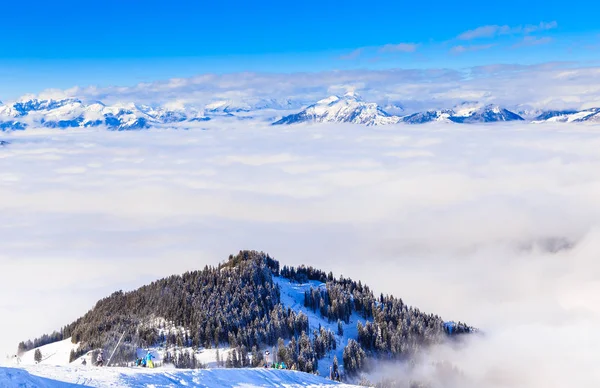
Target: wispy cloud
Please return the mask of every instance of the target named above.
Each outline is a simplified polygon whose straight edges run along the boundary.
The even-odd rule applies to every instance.
[[[553,38],[549,37],[542,37],[538,38],[533,36],[525,36],[522,41],[513,45],[513,48],[515,48],[533,46],[548,44],[553,42]]]
[[[411,43],[400,43],[398,44],[387,44],[379,48],[379,52],[382,53],[387,53],[400,52],[411,53],[417,51],[419,44]]]
[[[460,34],[457,38],[460,40],[471,40],[481,38],[489,38],[494,37],[499,35],[503,35],[511,33],[512,29],[507,25],[499,26],[501,25],[485,25],[487,26],[482,26],[475,29],[466,31]]]
[[[553,22],[542,22],[536,25],[528,25],[522,28],[523,32],[523,33],[527,34],[532,33],[538,31],[543,31],[557,28],[559,24],[555,21],[551,21]]]
[[[454,54],[460,54],[468,52],[481,51],[486,50],[491,48],[495,45],[493,44],[488,44],[484,45],[480,45],[466,46],[461,45],[455,46],[451,48],[450,52]]]
[[[353,60],[358,58],[359,57],[360,57],[364,50],[364,48],[358,48],[347,54],[343,55],[340,56],[339,59],[344,60]]]
[[[375,46],[361,47],[354,50],[347,54],[341,55],[338,59],[345,60],[353,60],[357,59],[361,57],[371,57],[377,53],[383,54],[386,53],[413,53],[417,51],[419,44],[415,43],[397,43],[395,44],[388,44],[380,46]]]
[[[558,25],[556,21],[550,22],[541,22],[536,25],[517,26],[501,25],[487,25],[475,28],[475,29],[466,31],[460,34],[456,39],[463,40],[471,40],[485,38],[492,38],[503,35],[508,35],[529,34],[534,32],[548,30],[556,28]]]

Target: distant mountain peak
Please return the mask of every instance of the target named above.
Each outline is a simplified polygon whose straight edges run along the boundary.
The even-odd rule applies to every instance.
[[[341,97],[333,95],[318,101],[300,112],[286,116],[275,122],[274,125],[291,124],[305,122],[354,123],[354,124],[377,125],[397,123],[400,117],[390,115],[375,103],[370,103],[364,102],[355,92],[350,92]]]

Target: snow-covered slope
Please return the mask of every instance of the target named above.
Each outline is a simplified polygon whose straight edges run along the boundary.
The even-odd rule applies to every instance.
[[[77,350],[78,345],[71,342],[71,338],[67,338],[67,339],[42,346],[38,348],[42,355],[42,361],[38,364],[61,365],[69,365],[69,358],[71,350]],[[25,352],[20,358],[22,364],[31,365],[36,364],[34,357],[35,349]]]
[[[285,387],[289,388],[312,387],[330,387],[349,388],[354,386],[339,383],[311,374],[293,371],[260,368],[250,369],[216,369],[182,370],[163,368],[150,369],[142,368],[103,368],[88,366],[58,366],[36,365],[22,368],[10,368],[0,367],[0,388],[18,387],[31,388],[64,388],[77,386],[94,387],[130,387],[134,388],[143,387],[173,387],[182,386],[219,388],[232,387]]]
[[[81,387],[81,384],[76,384],[38,376],[30,374],[28,371],[21,368],[0,367],[0,388],[62,388]]]
[[[399,117],[390,115],[382,109],[375,103],[369,103],[365,102],[357,95],[353,93],[348,93],[341,97],[337,96],[331,96],[317,102],[298,113],[285,116],[274,123],[274,125],[299,123],[306,122],[318,122],[349,123],[369,125],[380,125],[398,123]]]
[[[326,284],[318,281],[310,281],[302,284],[290,282],[288,279],[280,277],[274,277],[275,283],[279,285],[281,293],[281,303],[286,307],[292,308],[296,312],[302,312],[309,317],[309,321],[310,331],[317,330],[321,327],[331,331],[336,334],[337,348],[329,353],[326,357],[320,360],[318,369],[320,374],[325,376],[329,374],[329,367],[332,365],[334,356],[336,356],[340,365],[340,369],[343,370],[342,359],[343,350],[350,338],[357,339],[357,325],[359,321],[364,325],[367,321],[355,313],[352,314],[348,324],[342,322],[343,331],[343,335],[337,335],[337,322],[329,322],[318,313],[312,311],[304,306],[304,293],[312,288],[324,288]]]
[[[104,126],[113,130],[124,130],[145,129],[152,126],[169,125],[176,123],[208,120],[208,118],[196,110],[183,108],[169,109],[160,106],[154,107],[132,103],[124,104],[106,105],[100,102],[85,103],[78,99],[46,100],[32,99],[28,100],[21,100],[8,105],[0,105],[0,130],[22,130],[28,127],[66,128],[93,127]]]

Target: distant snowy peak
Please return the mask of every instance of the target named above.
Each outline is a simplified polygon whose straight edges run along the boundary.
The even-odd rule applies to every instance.
[[[402,121],[406,123],[413,124],[419,124],[433,122],[450,122],[450,118],[454,112],[451,110],[439,110],[437,111],[431,110],[429,111],[415,113],[407,116],[402,117]]]
[[[579,111],[573,110],[563,110],[547,111],[536,117],[533,122],[537,123],[544,122],[564,122],[568,123],[575,122],[600,122],[600,108],[593,108]]]
[[[451,121],[459,123],[481,123],[490,122],[513,121],[524,121],[522,117],[515,113],[499,106],[495,105],[487,105],[482,107],[472,106],[464,106],[460,108],[455,108],[455,112],[450,119]]]
[[[22,130],[28,127],[66,128],[92,127],[103,126],[113,130],[124,130],[145,129],[153,126],[196,121],[208,120],[209,119],[195,109],[168,109],[164,107],[154,107],[146,105],[137,105],[133,103],[109,105],[109,106],[97,101],[85,103],[78,99],[48,100],[30,99],[32,100],[21,100],[11,104],[0,106],[0,130]]]
[[[488,105],[482,106],[476,103],[469,102],[458,105],[454,109],[438,110],[434,110],[416,113],[403,117],[401,121],[412,124],[417,124],[431,122],[477,123],[501,122],[506,121],[523,121],[524,119],[517,114],[504,108],[494,105]]]
[[[253,111],[270,109],[277,110],[288,110],[302,108],[302,103],[291,99],[284,99],[280,100],[276,99],[264,99],[246,99],[236,100],[230,99],[216,100],[204,106],[204,112],[208,115],[233,115],[237,113],[245,113]]]
[[[333,123],[350,123],[368,125],[378,125],[391,124],[399,122],[400,118],[389,114],[382,109],[375,103],[364,102],[359,96],[354,93],[348,93],[343,96],[331,96],[321,100],[298,113],[285,116],[272,124],[276,125],[300,123],[305,122],[322,123],[326,122]]]

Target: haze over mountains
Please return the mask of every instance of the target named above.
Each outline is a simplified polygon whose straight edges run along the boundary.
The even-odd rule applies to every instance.
[[[136,130],[154,127],[188,127],[194,123],[225,117],[266,121],[276,125],[304,123],[350,123],[371,126],[403,123],[418,124],[433,122],[444,122],[462,124],[516,121],[545,122],[600,122],[600,108],[578,110],[521,111],[520,114],[498,105],[467,101],[450,108],[404,113],[400,103],[387,105],[385,109],[376,103],[363,100],[359,95],[352,91],[340,96],[333,95],[302,108],[302,102],[294,99],[256,99],[218,100],[202,106],[179,103],[156,105],[138,104],[133,102],[108,105],[98,101],[85,101],[76,98],[58,99],[24,99],[5,105],[0,105],[0,131],[21,130],[37,127],[66,129],[71,128],[104,127],[113,130]],[[392,115],[386,109],[397,112]]]

